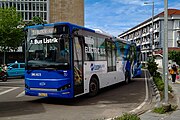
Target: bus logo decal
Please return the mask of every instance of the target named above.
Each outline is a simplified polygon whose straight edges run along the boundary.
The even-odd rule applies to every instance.
[[[104,65],[97,65],[93,63],[91,63],[90,67],[91,71],[97,71],[104,70],[102,69],[106,66]]]
[[[44,82],[40,82],[39,85],[41,86],[45,86],[47,84]]]

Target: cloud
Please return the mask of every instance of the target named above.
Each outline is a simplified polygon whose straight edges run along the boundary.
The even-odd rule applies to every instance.
[[[132,5],[143,5],[144,4],[144,0],[112,0],[112,2],[116,2],[121,4]]]
[[[177,2],[173,1],[175,2],[170,2],[169,4],[169,8],[180,9],[180,2]]]
[[[152,14],[152,5],[144,5],[144,2],[152,2],[152,0],[85,0],[85,26],[89,28],[98,28],[100,29],[116,36],[124,31],[126,31],[131,28],[141,23],[150,18],[151,18]],[[164,10],[164,1],[160,0],[154,0],[155,4],[154,9],[155,16]],[[178,9],[180,8],[180,3],[175,0],[169,0],[169,9],[170,7]]]

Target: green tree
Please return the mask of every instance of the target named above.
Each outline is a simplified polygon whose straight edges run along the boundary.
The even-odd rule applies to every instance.
[[[23,29],[19,28],[18,27],[18,26],[21,22],[21,16],[17,13],[15,8],[0,8],[0,44],[1,48],[0,46],[0,51],[4,52],[9,51],[11,50],[16,51],[17,49],[21,44],[23,40],[24,36],[24,34]]]
[[[170,51],[168,54],[168,59],[173,61],[177,63],[179,66],[180,64],[180,51]]]
[[[157,68],[158,64],[156,64],[154,57],[149,59],[147,64],[148,68],[149,71],[152,76],[156,75],[157,74],[158,66]]]
[[[26,26],[37,25],[41,24],[45,24],[48,23],[41,18],[43,17],[35,16],[31,19],[33,20],[27,23],[26,22]]]

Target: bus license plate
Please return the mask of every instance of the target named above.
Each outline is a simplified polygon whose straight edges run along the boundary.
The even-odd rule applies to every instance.
[[[38,93],[38,96],[45,97],[49,96],[46,94],[48,93]]]

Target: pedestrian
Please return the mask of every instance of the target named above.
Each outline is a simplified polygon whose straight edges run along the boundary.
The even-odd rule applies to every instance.
[[[171,80],[172,80],[172,78],[170,72],[172,68],[172,65],[170,63],[168,66],[169,75],[168,73],[168,79]]]
[[[7,70],[7,65],[5,63],[3,66],[3,71],[6,72]]]
[[[178,76],[178,71],[176,65],[174,63],[172,67],[169,71],[172,77],[172,83],[175,83],[176,77],[177,74]]]

